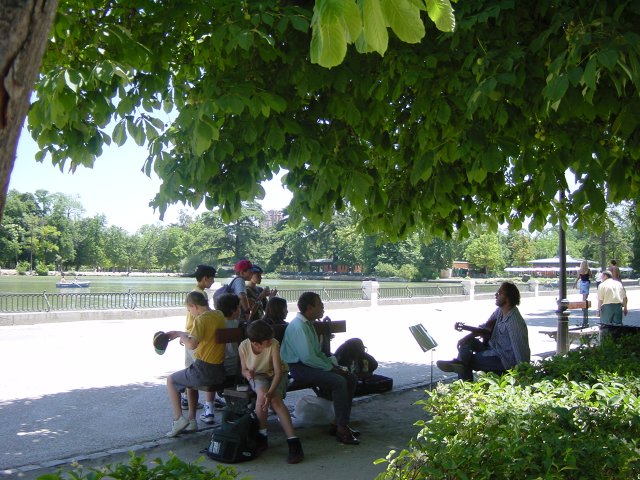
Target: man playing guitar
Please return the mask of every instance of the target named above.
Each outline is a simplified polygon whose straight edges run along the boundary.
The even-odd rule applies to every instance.
[[[443,372],[456,372],[461,380],[473,381],[473,370],[482,371],[503,372],[522,362],[530,362],[530,352],[527,327],[525,322],[517,307],[520,302],[520,292],[512,282],[503,282],[495,295],[497,308],[491,316],[488,321],[478,327],[469,327],[459,322],[455,324],[457,330],[470,330],[470,334],[462,338],[458,343],[458,358],[450,361],[439,360],[436,364]]]

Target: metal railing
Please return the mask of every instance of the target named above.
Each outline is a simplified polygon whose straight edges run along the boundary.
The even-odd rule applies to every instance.
[[[312,291],[320,295],[323,302],[337,301],[360,300],[366,299],[363,288],[325,288],[321,289],[295,289],[279,290],[277,295],[290,302],[296,302],[302,293]]]
[[[127,292],[111,293],[16,293],[0,294],[0,312],[8,313],[92,310],[135,309],[170,307],[179,307],[184,305],[184,299],[188,292],[172,292],[168,291],[158,292],[141,291],[137,292],[131,290]]]
[[[434,297],[435,296],[460,295],[464,295],[464,291],[462,285],[458,284],[452,284],[450,285],[418,286],[390,287],[383,287],[379,288],[379,298],[383,299],[394,298]]]
[[[0,313],[22,313],[60,311],[138,309],[177,307],[183,306],[185,297],[188,292],[158,291],[134,291],[130,290],[126,292],[111,293],[0,293]],[[457,295],[465,295],[462,285],[458,284],[442,285],[383,287],[378,290],[380,299],[398,298],[435,297]],[[323,302],[369,300],[364,288],[355,288],[290,289],[279,290],[278,295],[290,302],[296,302],[303,292],[312,291],[320,295]],[[496,286],[490,286],[491,291],[495,291]]]

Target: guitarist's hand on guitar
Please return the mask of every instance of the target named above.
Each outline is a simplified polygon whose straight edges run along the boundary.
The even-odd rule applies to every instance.
[[[480,327],[468,326],[461,322],[455,322],[454,328],[458,331],[468,331],[472,333],[464,337],[458,341],[458,349],[464,344],[475,337],[481,337],[484,342],[487,342],[491,335],[494,324],[495,326],[495,321],[491,323],[487,322],[486,327]]]

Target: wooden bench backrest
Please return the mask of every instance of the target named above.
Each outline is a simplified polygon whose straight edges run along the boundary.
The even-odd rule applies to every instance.
[[[239,327],[235,328],[230,328],[218,329],[216,332],[216,343],[238,343],[246,338],[245,328]],[[313,324],[318,335],[326,335],[334,333],[341,333],[346,332],[346,321],[342,320],[326,322],[314,322]],[[284,325],[274,325],[274,337],[281,343],[287,326],[285,323]]]
[[[581,309],[590,308],[591,306],[591,301],[570,301],[567,308],[570,309]]]

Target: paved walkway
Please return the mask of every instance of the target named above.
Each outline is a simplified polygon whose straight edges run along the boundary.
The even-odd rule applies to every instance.
[[[182,366],[183,350],[172,343],[164,356],[156,355],[151,344],[152,334],[158,330],[182,329],[183,316],[149,319],[87,321],[0,327],[0,439],[0,474],[31,478],[76,459],[88,459],[104,463],[129,450],[151,450],[147,456],[152,458],[188,449],[196,459],[200,449],[208,442],[209,430],[188,438],[164,439],[164,433],[169,429],[170,413],[165,387],[165,376]],[[394,393],[360,399],[354,410],[354,422],[365,430],[363,446],[346,447],[313,429],[305,429],[302,435],[305,445],[326,444],[336,451],[370,455],[362,460],[367,476],[353,478],[372,478],[381,467],[368,471],[373,459],[385,456],[390,448],[401,448],[411,434],[411,426],[421,413],[413,403],[422,395],[421,390],[431,382],[447,378],[430,361],[455,357],[455,341],[464,334],[454,331],[453,323],[462,321],[475,325],[486,320],[495,307],[490,299],[480,301],[346,309],[326,312],[334,319],[347,319],[347,332],[335,336],[334,347],[351,337],[361,337],[380,365],[378,372],[394,379]],[[554,297],[524,297],[520,308],[528,325],[532,354],[543,355],[555,351],[555,341],[538,332],[555,328],[557,322]],[[422,353],[407,327],[421,322],[440,345],[431,353]],[[283,454],[277,458],[249,462],[239,469],[247,472],[273,464],[273,478],[260,469],[260,479],[280,478]],[[631,311],[624,323],[640,326],[640,290],[628,290]],[[304,469],[323,464],[323,478],[329,477],[331,461],[326,466],[316,447]],[[306,392],[296,392],[286,399],[291,407]],[[583,314],[579,310],[571,319],[571,324],[581,322]],[[396,432],[397,446],[386,433]],[[281,431],[275,425],[271,430],[277,435]]]

